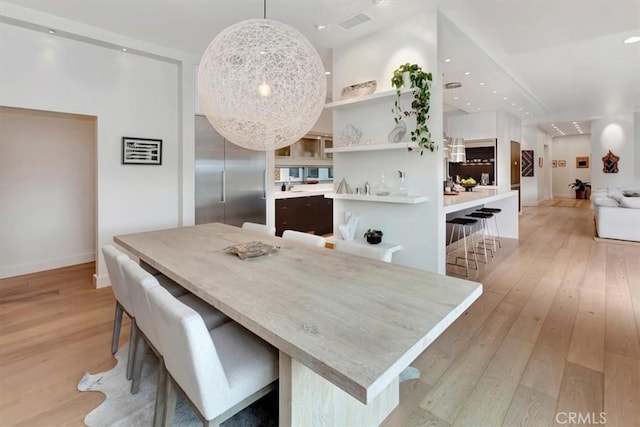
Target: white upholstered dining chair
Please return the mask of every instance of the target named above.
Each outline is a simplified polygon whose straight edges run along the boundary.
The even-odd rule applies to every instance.
[[[156,287],[163,288],[170,295],[175,298],[169,291],[160,285],[157,276],[153,276],[139,265],[131,260],[127,260],[123,265],[123,276],[128,286],[131,305],[135,314],[136,341],[131,344],[135,346],[131,390],[133,394],[138,393],[146,348],[148,347],[156,354],[162,363],[162,357],[159,341],[159,332],[152,315],[151,307],[147,295],[150,290]],[[211,329],[219,326],[227,322],[229,318],[193,294],[189,293],[176,297],[184,304],[192,308],[203,318],[207,328]]]
[[[123,274],[122,268],[125,262],[130,259],[126,254],[120,251],[111,245],[105,245],[102,250],[105,260],[113,294],[116,300],[112,337],[112,344],[111,351],[113,355],[117,352],[121,329],[123,313],[127,314],[131,320],[130,339],[130,343],[128,355],[126,376],[127,380],[132,378],[134,347],[133,342],[135,338],[134,313],[132,307],[127,286]]]
[[[386,262],[390,263],[392,258],[392,254],[388,251],[384,251],[380,250],[374,246],[367,246],[353,243],[342,240],[337,240],[334,244],[334,248],[338,251],[373,259],[375,259]]]
[[[284,230],[282,237],[285,239],[287,239],[310,245],[324,248],[326,243],[326,238],[319,236],[313,234],[290,230]]]
[[[275,236],[276,231],[275,227],[262,224],[260,224],[249,222],[245,222],[242,224],[242,228],[251,231],[261,233],[272,236]]]
[[[137,330],[135,326],[135,312],[131,303],[130,298],[128,285],[124,278],[122,269],[125,262],[130,260],[129,256],[112,245],[105,245],[102,250],[111,284],[113,294],[116,299],[112,339],[112,355],[117,352],[121,329],[123,313],[127,314],[131,320],[130,339],[128,354],[126,378],[131,380],[133,372],[133,362]],[[161,286],[165,287],[172,295],[177,296],[187,294],[186,290],[158,272],[154,271]]]
[[[229,322],[212,330],[208,330],[203,320],[195,311],[173,298],[161,288],[155,287],[148,294],[156,324],[158,328],[161,347],[167,372],[165,391],[164,425],[172,425],[175,411],[177,387],[190,402],[205,426],[217,426],[221,423],[269,392],[274,389],[278,378],[278,353],[276,349],[235,322]]]

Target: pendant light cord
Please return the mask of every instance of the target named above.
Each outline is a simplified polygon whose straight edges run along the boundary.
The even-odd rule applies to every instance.
[[[264,10],[264,14],[263,19],[266,19],[266,0],[264,0],[263,3]]]

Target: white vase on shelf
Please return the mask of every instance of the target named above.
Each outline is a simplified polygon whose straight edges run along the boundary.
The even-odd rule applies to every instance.
[[[388,136],[388,142],[391,143],[396,143],[400,142],[405,135],[406,133],[406,125],[404,121],[400,121],[394,128],[390,133]]]

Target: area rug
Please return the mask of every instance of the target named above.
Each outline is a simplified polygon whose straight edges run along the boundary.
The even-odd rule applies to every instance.
[[[78,385],[78,391],[98,391],[106,394],[106,400],[88,414],[84,420],[85,424],[90,427],[129,427],[152,426],[157,383],[157,360],[149,351],[146,355],[139,392],[133,396],[130,392],[131,381],[126,380],[126,363],[128,348],[128,344],[119,349],[116,355],[117,362],[114,368],[108,371],[96,374],[85,373]],[[278,425],[277,416],[277,390],[264,397],[223,423],[222,427],[274,427]],[[202,425],[188,403],[179,397],[174,423],[175,426],[186,427]]]

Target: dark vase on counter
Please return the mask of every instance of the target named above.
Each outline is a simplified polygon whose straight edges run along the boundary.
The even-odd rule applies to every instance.
[[[367,236],[367,242],[371,244],[377,244],[381,243],[382,239],[382,236],[377,235],[373,235],[371,236]]]
[[[382,239],[383,233],[381,230],[377,230],[369,229],[364,233],[364,236],[369,244],[377,244],[381,243]]]

